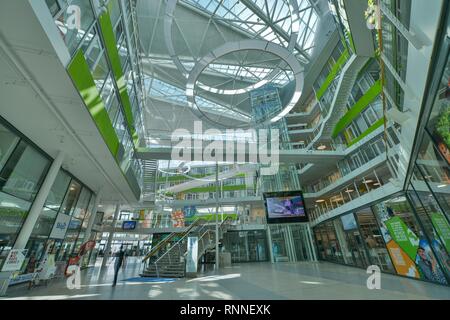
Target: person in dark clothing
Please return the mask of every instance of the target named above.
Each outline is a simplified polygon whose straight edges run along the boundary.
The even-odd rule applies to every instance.
[[[114,278],[113,287],[115,287],[117,282],[118,273],[123,264],[125,255],[125,251],[123,250],[123,246],[121,246],[120,250],[116,257],[114,269]]]

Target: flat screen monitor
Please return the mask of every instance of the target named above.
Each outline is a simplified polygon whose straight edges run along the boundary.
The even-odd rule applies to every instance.
[[[123,230],[134,230],[136,227],[136,221],[124,221],[122,227]]]
[[[270,223],[285,223],[304,222],[308,222],[308,217],[306,211],[303,194],[301,191],[291,191],[287,192],[278,192],[264,193],[264,198],[266,210],[267,222]]]
[[[354,216],[353,213],[351,213],[340,217],[343,227],[344,231],[347,231],[357,229],[357,224]]]

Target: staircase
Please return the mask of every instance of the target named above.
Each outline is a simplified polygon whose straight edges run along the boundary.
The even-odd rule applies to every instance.
[[[199,261],[206,252],[215,248],[215,224],[209,224],[202,220],[196,220],[188,229],[179,241],[174,244],[166,251],[162,252],[169,241],[161,243],[144,258],[143,263],[144,261],[143,272],[139,275],[142,277],[185,278],[185,264],[187,252],[187,243],[188,237],[198,237],[198,251],[197,256]],[[219,236],[221,237],[228,227],[232,219],[228,218],[219,225]]]
[[[347,102],[359,72],[369,59],[369,57],[358,56],[353,54],[349,59],[343,68],[339,78],[335,93],[330,107],[328,113],[322,122],[315,138],[308,144],[307,149],[313,149],[316,142],[322,139],[331,139],[331,134],[337,123],[345,113]]]

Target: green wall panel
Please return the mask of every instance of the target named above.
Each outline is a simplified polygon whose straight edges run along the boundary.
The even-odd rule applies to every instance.
[[[117,85],[126,120],[132,136],[133,141],[137,146],[137,134],[135,129],[131,103],[127,90],[127,86],[124,77],[121,64],[119,53],[117,49],[117,44],[110,16],[108,12],[106,12],[99,17],[99,22],[106,50]]]
[[[358,100],[355,105],[351,107],[343,117],[339,120],[334,129],[332,135],[333,138],[336,138],[338,134],[344,130],[374,99],[381,93],[382,88],[380,79]]]
[[[370,127],[364,132],[359,136],[349,143],[348,146],[349,147],[354,144],[358,142],[367,136],[380,127],[384,125],[384,118],[382,118],[377,121]]]
[[[88,65],[83,53],[82,50],[79,50],[70,64],[67,69],[75,86],[79,92],[98,128],[106,144],[114,156],[116,156],[119,148],[119,141],[112,125],[110,119],[99,92],[96,86]]]
[[[322,85],[319,89],[316,94],[317,99],[319,100],[323,96],[330,85],[336,77],[339,72],[348,59],[349,57],[349,53],[347,49],[341,54],[341,55],[337,62],[334,64],[329,74]]]

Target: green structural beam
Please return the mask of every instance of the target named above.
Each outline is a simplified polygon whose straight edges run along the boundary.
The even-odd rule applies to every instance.
[[[75,86],[79,92],[99,131],[110,151],[116,158],[119,146],[119,141],[115,131],[111,123],[110,119],[99,92],[96,86],[87,62],[81,49],[79,50],[68,67],[68,72],[70,75]]]
[[[316,94],[317,99],[320,100],[336,77],[339,72],[348,59],[349,57],[349,52],[346,48],[337,61],[333,66],[329,74],[322,85],[319,89]]]
[[[111,64],[113,74],[116,81],[119,92],[120,100],[122,104],[126,120],[135,145],[136,147],[138,144],[138,135],[135,129],[131,103],[130,104],[130,99],[128,94],[127,87],[123,73],[119,54],[111,20],[109,12],[104,12],[99,18],[100,27],[108,57]]]
[[[368,105],[381,93],[382,87],[380,79],[359,99],[354,106],[350,108],[344,116],[339,120],[334,129],[332,133],[332,138],[336,138],[338,134],[344,130]]]
[[[348,144],[348,148],[349,147],[356,143],[360,141],[367,136],[380,127],[384,125],[384,118],[382,118],[377,121],[370,127],[364,132],[359,136],[353,140]]]

